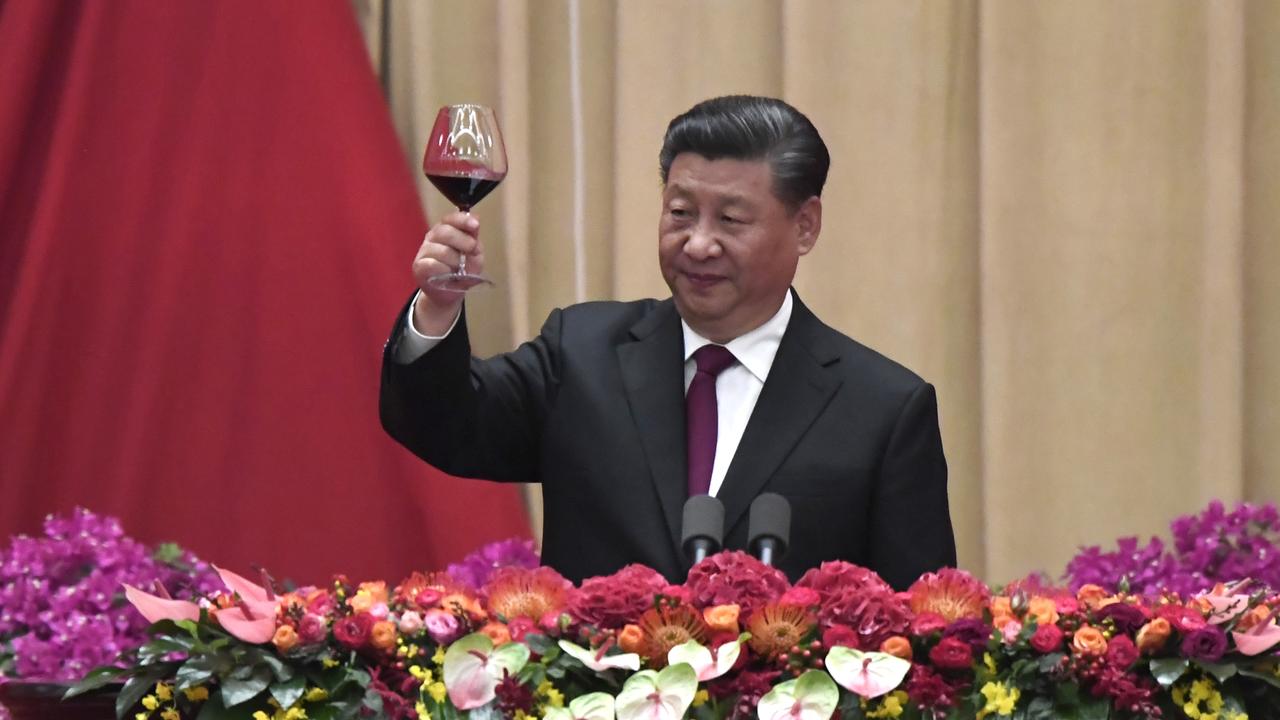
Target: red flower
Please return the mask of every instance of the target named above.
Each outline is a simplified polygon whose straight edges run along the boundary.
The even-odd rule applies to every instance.
[[[885,591],[874,585],[868,586],[849,584],[828,594],[819,612],[819,619],[823,627],[843,625],[853,629],[858,635],[858,649],[875,652],[888,637],[905,633],[910,625],[912,615],[905,602],[892,591]]]
[[[947,624],[944,618],[936,613],[928,612],[917,615],[912,619],[910,627],[911,634],[918,636],[924,636],[944,630]]]
[[[850,587],[861,590],[871,590],[892,594],[892,588],[873,571],[844,561],[829,561],[822,563],[819,567],[807,571],[796,584],[797,587],[811,588],[819,593],[822,603],[826,604],[835,593]]]
[[[365,611],[342,618],[334,624],[333,631],[336,640],[349,649],[358,649],[364,646],[368,640],[375,621],[374,617]]]
[[[970,669],[973,663],[973,651],[969,644],[956,637],[951,637],[942,639],[929,653],[929,658],[933,664],[943,669],[952,670],[965,670]]]
[[[1166,619],[1179,633],[1186,634],[1202,628],[1207,624],[1202,614],[1183,606],[1170,604],[1161,606],[1156,610],[1156,616]]]
[[[1109,641],[1105,655],[1107,663],[1116,668],[1123,670],[1129,668],[1138,658],[1139,654],[1134,642],[1126,635],[1117,635]]]
[[[1061,649],[1064,637],[1064,632],[1056,625],[1050,624],[1037,627],[1029,642],[1036,651],[1046,654]]]
[[[786,576],[778,569],[765,565],[757,559],[741,551],[727,551],[708,557],[690,569],[685,586],[689,591],[695,606],[702,608],[719,605],[736,604],[740,606],[742,617],[750,617],[755,610],[768,603],[775,602],[790,588]]]
[[[952,568],[944,568],[935,573],[927,573],[919,578],[908,590],[911,610],[916,613],[931,612],[939,614],[948,622],[964,619],[980,619],[990,600],[990,594],[985,584],[966,572]]]
[[[906,690],[911,700],[916,704],[925,708],[948,708],[955,705],[957,698],[957,688],[948,683],[944,678],[926,666],[917,664],[911,668],[907,683]]]
[[[857,634],[852,629],[842,625],[832,625],[824,630],[822,637],[823,646],[829,649],[838,646],[853,648],[857,648],[859,644],[859,640]]]
[[[821,601],[821,597],[817,591],[808,587],[800,587],[796,586],[786,591],[779,600],[779,604],[786,605],[809,608],[819,605]]]
[[[574,620],[581,623],[607,629],[621,629],[625,624],[634,622],[653,605],[654,596],[667,586],[666,580],[654,570],[634,563],[623,568],[613,575],[589,578],[583,582],[580,588],[570,594],[567,610]]]

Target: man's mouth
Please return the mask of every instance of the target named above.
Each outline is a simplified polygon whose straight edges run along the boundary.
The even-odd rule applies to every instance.
[[[708,288],[726,279],[721,275],[701,273],[684,272],[684,275],[688,282],[696,288],[701,289]]]

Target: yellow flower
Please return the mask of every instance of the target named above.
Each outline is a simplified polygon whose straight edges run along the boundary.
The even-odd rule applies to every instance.
[[[162,720],[181,720],[181,716],[176,709],[170,708],[162,711],[161,716]]]
[[[317,702],[322,701],[328,698],[328,693],[323,688],[315,687],[310,689],[305,694],[303,699],[307,702]]]
[[[443,702],[447,695],[447,690],[443,682],[433,682],[426,688],[431,698],[437,703]]]
[[[203,686],[196,686],[198,687],[184,689],[183,693],[188,701],[195,702],[201,702],[207,700],[209,695],[208,689]]]
[[[155,695],[147,695],[142,699],[141,703],[143,707],[150,711],[154,711],[158,707],[159,703]]]
[[[552,707],[560,708],[564,706],[564,697],[562,693],[554,687],[550,681],[544,680],[538,687],[534,693],[546,699],[546,704]]]
[[[135,720],[145,720],[149,717],[149,713],[140,712],[135,714]]]
[[[704,689],[700,689],[696,693],[692,702],[692,707],[700,707],[704,704],[709,701],[709,695],[708,691]]]
[[[166,702],[172,700],[172,687],[169,685],[162,682],[156,684],[155,694],[158,699]]]
[[[420,701],[416,703],[415,707],[419,720],[432,720],[431,716],[426,706],[423,702]]]
[[[536,719],[526,713],[522,710],[517,709],[514,715],[513,720],[534,720]]]
[[[989,652],[984,654],[984,663],[988,671],[993,675],[997,673],[998,669],[995,661],[992,655]]]
[[[270,716],[269,716],[263,711],[256,711],[253,715],[253,720],[271,720]]]
[[[321,662],[326,669],[336,667],[341,663],[335,659],[330,658],[326,658]]]
[[[437,647],[437,648],[432,658],[432,662],[438,666],[442,666],[444,664],[445,656],[445,651],[443,647]]]
[[[903,691],[898,690],[884,697],[880,700],[880,708],[866,712],[866,717],[871,718],[897,718],[902,714],[904,706],[908,698],[907,694]]]
[[[284,716],[284,720],[307,720],[307,715],[305,710],[297,707],[292,707],[285,712]]]
[[[1003,683],[995,682],[988,682],[981,689],[981,693],[987,699],[984,707],[978,711],[977,717],[981,719],[993,713],[1000,716],[1008,716],[1012,714],[1021,692],[1018,688],[1010,688]]]

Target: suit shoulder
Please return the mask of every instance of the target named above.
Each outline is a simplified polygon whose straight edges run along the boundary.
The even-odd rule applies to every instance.
[[[902,394],[909,395],[917,391],[926,381],[914,371],[870,347],[828,327],[832,344],[841,359],[842,369],[847,378],[851,378],[860,383],[875,387],[894,395]]]
[[[630,301],[591,301],[570,305],[553,312],[553,317],[557,312],[562,333],[578,336],[603,335],[613,337],[623,335],[638,322],[647,316],[661,303],[653,299]]]

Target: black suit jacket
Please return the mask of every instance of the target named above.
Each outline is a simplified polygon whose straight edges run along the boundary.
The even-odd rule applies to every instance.
[[[686,489],[682,328],[674,303],[667,301],[592,302],[552,312],[538,337],[509,353],[486,360],[472,359],[464,318],[444,341],[410,365],[392,360],[406,320],[401,312],[384,355],[380,404],[382,424],[390,435],[420,457],[448,474],[492,480],[542,483],[545,509],[543,560],[575,582],[637,562],[651,566],[675,582],[683,581],[688,565],[680,550],[682,510]],[[956,563],[934,389],[910,371],[824,325],[796,298],[792,317],[718,496],[725,505],[725,547],[744,549],[747,541],[747,509],[757,495],[768,490],[786,496],[793,508],[790,549],[779,565],[792,579],[825,560],[842,559],[875,569],[896,588],[903,589],[923,573]]]

